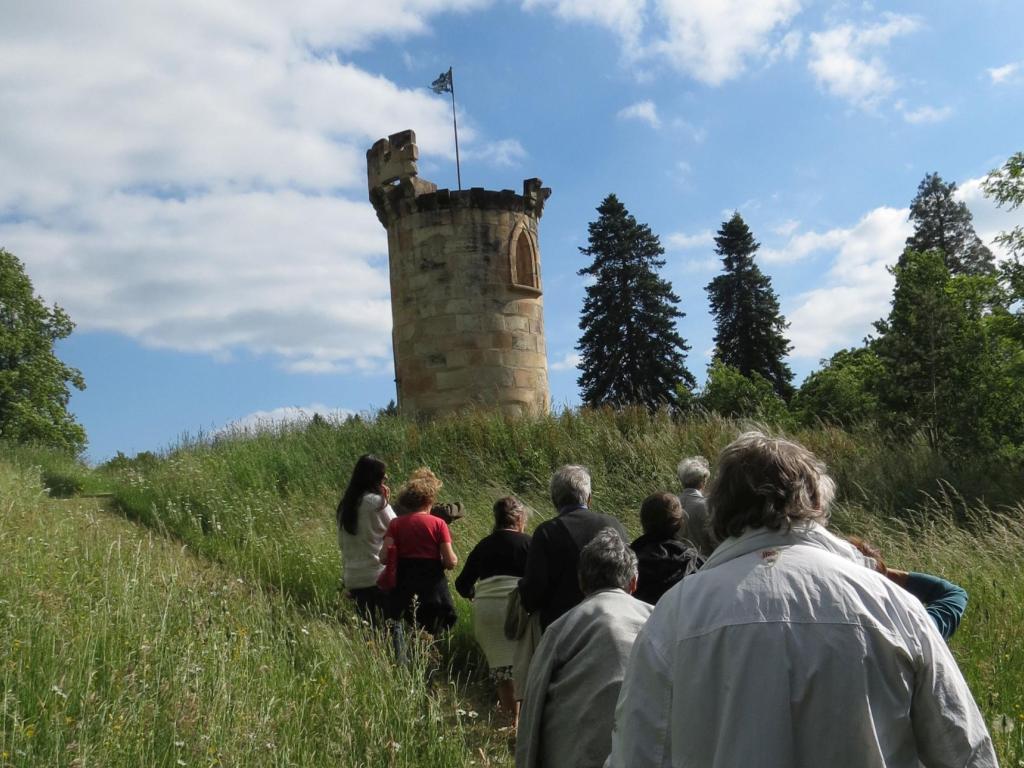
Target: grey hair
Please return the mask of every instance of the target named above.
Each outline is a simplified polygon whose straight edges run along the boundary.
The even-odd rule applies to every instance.
[[[580,588],[585,596],[602,589],[616,588],[628,591],[630,584],[638,575],[637,556],[614,528],[606,527],[598,532],[580,552],[578,567],[578,577]]]
[[[789,440],[771,437],[759,431],[743,433],[720,453],[718,469],[707,498],[712,529],[719,540],[738,535],[746,528],[788,529],[796,522],[810,520],[826,525],[829,518],[829,507],[835,495],[835,483],[827,473],[827,466],[804,446]]]
[[[578,465],[566,465],[559,468],[553,473],[550,483],[550,493],[552,502],[556,509],[573,504],[582,506],[587,505],[591,497],[591,478],[589,472],[585,467]]]
[[[705,484],[710,475],[710,469],[708,460],[702,456],[693,456],[682,459],[677,466],[677,475],[681,484],[685,488],[700,488]]]

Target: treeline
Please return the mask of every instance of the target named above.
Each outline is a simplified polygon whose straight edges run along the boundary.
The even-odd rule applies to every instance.
[[[785,359],[791,348],[776,292],[755,259],[759,244],[738,212],[722,224],[714,240],[722,271],[705,287],[715,325],[714,356],[701,389],[685,364],[689,347],[676,325],[685,315],[670,285],[656,273],[665,264],[663,247],[647,225],[638,223],[613,194],[599,205],[597,220],[589,225],[589,245],[579,250],[593,261],[578,273],[590,277],[580,323],[580,386],[584,403],[589,406],[637,404],[713,412],[729,417],[757,417],[773,422],[807,425],[822,422],[847,427],[871,425],[898,437],[922,433],[933,447],[947,454],[982,453],[1017,459],[1024,457],[1024,264],[1024,230],[1019,227],[998,237],[1012,257],[999,264],[975,231],[968,205],[955,198],[956,186],[933,173],[924,177],[909,208],[914,230],[890,270],[896,279],[890,309],[860,346],[839,350],[797,388]],[[983,190],[999,205],[1011,210],[1024,203],[1024,153],[1018,153],[987,177]]]

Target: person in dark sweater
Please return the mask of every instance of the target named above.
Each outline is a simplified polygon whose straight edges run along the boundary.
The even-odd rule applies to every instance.
[[[566,465],[555,471],[550,482],[551,500],[558,513],[555,518],[541,523],[535,530],[523,578],[518,583],[523,609],[529,613],[538,612],[542,631],[553,621],[583,600],[577,576],[579,553],[602,528],[611,527],[627,542],[628,537],[621,523],[613,517],[589,510],[591,498],[591,477],[586,468],[578,465]]]
[[[903,571],[888,567],[878,548],[858,536],[850,536],[846,539],[863,554],[874,559],[877,570],[920,600],[939,633],[947,641],[951,638],[958,628],[967,606],[968,594],[962,587],[939,577],[923,573]]]
[[[698,569],[705,561],[693,543],[685,539],[677,539],[678,533],[685,525],[685,514],[679,498],[673,494],[663,492],[653,494],[645,499],[641,507],[640,516],[644,533],[630,545],[638,557],[638,581],[634,597],[652,605],[656,604],[663,594],[685,577]]]
[[[518,709],[513,687],[512,666],[517,643],[506,638],[504,631],[508,597],[524,573],[531,542],[530,536],[524,533],[528,513],[523,504],[515,497],[505,497],[494,503],[494,531],[477,544],[468,556],[464,568],[455,581],[455,588],[462,597],[473,601],[474,634],[487,659],[491,677],[496,686],[499,706],[515,723]]]

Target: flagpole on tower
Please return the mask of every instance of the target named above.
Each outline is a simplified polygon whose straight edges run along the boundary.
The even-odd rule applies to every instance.
[[[457,170],[457,176],[458,188],[461,192],[461,172],[458,139],[455,95],[453,79],[453,71],[451,66],[448,71],[443,73],[433,81],[431,87],[434,92],[438,94],[450,91],[452,98],[453,122]]]

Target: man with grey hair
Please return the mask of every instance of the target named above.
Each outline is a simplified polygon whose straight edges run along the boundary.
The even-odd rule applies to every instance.
[[[681,460],[677,467],[677,475],[684,491],[678,496],[684,512],[684,522],[677,534],[677,539],[691,542],[702,556],[707,557],[714,550],[714,543],[709,528],[709,518],[705,498],[703,492],[710,475],[709,461],[704,456],[691,456]]]
[[[612,527],[627,542],[627,535],[621,523],[612,517],[589,510],[591,498],[591,477],[586,468],[578,465],[567,465],[555,470],[550,482],[551,501],[558,513],[556,517],[539,525],[534,532],[523,578],[518,582],[523,609],[529,613],[538,612],[542,630],[584,598],[576,575],[580,552],[601,528]]]
[[[617,704],[609,767],[642,768],[687,765],[721,768],[741,765],[918,768],[996,768],[996,758],[984,721],[956,663],[919,600],[868,566],[874,562],[825,529],[835,488],[823,463],[801,444],[748,431],[724,449],[708,499],[714,533],[722,542],[702,568],[664,596],[636,641]]]
[[[540,642],[530,667],[516,743],[516,768],[600,768],[609,754],[614,710],[624,671],[635,638],[653,608],[631,596],[637,581],[637,557],[612,527],[599,531],[579,554],[578,582],[586,598],[550,625]]]

